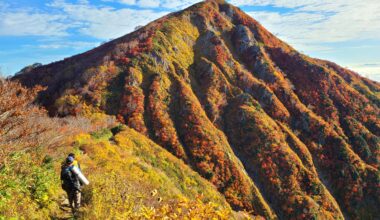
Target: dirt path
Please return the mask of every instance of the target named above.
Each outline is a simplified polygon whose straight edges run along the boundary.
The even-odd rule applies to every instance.
[[[55,214],[57,215],[51,217],[51,219],[58,220],[74,220],[75,218],[72,213],[71,210],[70,205],[69,207],[68,200],[66,199],[64,199],[60,202],[59,207],[59,212]]]

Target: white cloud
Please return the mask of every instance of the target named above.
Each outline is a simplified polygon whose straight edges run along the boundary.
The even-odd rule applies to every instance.
[[[359,1],[353,0],[321,1],[311,0],[306,2],[302,1],[271,0],[251,1],[248,0],[244,1],[235,0],[234,2],[241,5],[270,5],[278,7],[295,8],[288,13],[270,12],[266,11],[248,12],[251,16],[255,18],[271,31],[279,34],[285,39],[295,44],[314,43],[337,42],[362,39],[380,39],[380,2],[373,0]]]
[[[338,4],[342,2],[347,2],[344,0],[337,0],[333,1],[327,0],[306,0],[308,1],[302,0],[230,0],[229,3],[239,6],[271,6],[276,7],[293,8],[309,6],[322,6],[322,7],[329,4]]]
[[[380,39],[380,3],[376,0],[338,0],[334,1],[323,0],[232,0],[228,2],[241,6],[269,6],[292,8],[290,12],[284,13],[264,11],[252,11],[248,13],[258,20],[269,30],[294,45],[301,45],[328,42],[346,41],[353,39]],[[145,24],[171,11],[186,7],[198,2],[200,0],[185,0],[181,1],[165,0],[103,0],[104,2],[115,1],[128,5],[134,5],[144,8],[166,8],[167,11],[158,13],[152,10],[130,9],[126,8],[116,9],[111,7],[91,5],[88,0],[79,0],[75,3],[68,3],[64,0],[56,0],[50,5],[62,10],[62,14],[53,14],[29,11],[11,11],[1,10],[1,8],[7,7],[5,3],[0,4],[0,35],[48,35],[52,36],[67,34],[68,28],[78,28],[81,33],[104,39],[112,38],[130,32],[136,26]]]
[[[121,0],[122,3],[129,4],[131,5],[136,4],[136,0]]]
[[[160,1],[154,0],[140,0],[136,3],[141,7],[145,7],[150,8],[159,7],[160,5]]]
[[[284,13],[265,11],[252,11],[247,13],[260,22],[265,27],[274,34],[300,51],[309,55],[327,58],[328,57],[335,61],[344,60],[348,67],[364,75],[368,75],[373,79],[374,73],[378,73],[374,79],[379,81],[379,75],[380,71],[378,67],[374,68],[362,67],[353,64],[358,57],[355,53],[360,53],[364,50],[353,50],[348,54],[343,54],[336,51],[338,43],[348,49],[348,45],[355,41],[377,40],[380,39],[380,2],[370,0],[362,1],[346,0],[328,1],[330,2],[309,0],[306,6],[304,1],[261,0],[263,1],[255,1],[254,4],[269,5],[293,8],[292,10],[288,10]],[[363,58],[368,59],[380,59],[380,56],[372,57],[363,53]],[[254,1],[240,1],[240,4],[252,3]],[[374,53],[375,48],[369,48],[367,52]],[[335,52],[337,55],[333,56]]]
[[[56,41],[58,42],[54,42],[39,44],[37,47],[43,49],[59,49],[66,48],[79,49],[83,49],[92,48],[100,45],[100,43],[99,42],[95,42],[77,41]],[[33,47],[35,47],[36,46],[30,45]]]
[[[130,5],[135,5],[136,4],[136,0],[119,0],[117,1],[123,4]],[[114,0],[102,0],[106,2],[109,1],[116,1]]]
[[[163,16],[169,11],[156,12],[152,10],[143,10],[124,8],[120,9],[104,6],[93,6],[86,0],[81,0],[74,4],[68,3],[63,0],[56,0],[46,6],[55,8],[54,13],[49,13],[30,10],[15,10],[1,9],[2,4],[0,4],[0,35],[7,36],[65,36],[69,35],[69,30],[74,30],[86,35],[101,39],[107,39],[119,37],[132,31],[137,26],[144,25],[153,20]],[[143,7],[157,7],[157,1],[149,0],[142,0],[137,3],[145,6]]]
[[[109,7],[97,7],[87,4],[81,5],[68,3],[61,1],[56,1],[50,6],[63,10],[64,12],[72,22],[79,26],[78,29],[81,33],[87,35],[100,39],[107,39],[119,37],[132,31],[133,31],[136,26],[143,25],[168,13],[169,12],[160,12],[158,13],[151,10],[137,10],[125,8],[123,9],[116,9]]]
[[[196,3],[201,2],[201,0],[184,0],[180,1],[168,0],[102,0],[105,1],[110,1],[117,2],[128,5],[134,5],[138,6],[142,8],[156,8],[175,9],[182,9],[186,7],[190,6]]]
[[[160,6],[164,8],[173,9],[177,9],[175,10],[182,9],[183,9],[199,2],[202,2],[199,0],[184,0],[180,1],[166,0],[161,0],[160,2]]]
[[[375,81],[380,82],[380,62],[376,63],[356,63],[347,65],[348,68],[366,77]]]
[[[42,35],[59,36],[66,35],[66,29],[70,26],[64,23],[65,15],[55,15],[43,13],[37,13],[29,11],[22,11],[10,12],[0,11],[0,35],[14,36],[33,35]]]

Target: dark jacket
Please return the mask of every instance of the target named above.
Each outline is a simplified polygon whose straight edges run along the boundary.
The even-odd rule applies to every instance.
[[[81,187],[81,185],[80,181],[78,177],[72,170],[72,168],[75,166],[71,166],[63,165],[61,169],[61,176],[62,188],[66,191],[72,191],[76,190],[80,191]]]

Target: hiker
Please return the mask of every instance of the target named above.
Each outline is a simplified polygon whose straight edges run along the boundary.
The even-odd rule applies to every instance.
[[[74,167],[74,163],[75,159],[73,157],[69,156],[66,160],[64,166],[62,166],[61,173],[61,181],[63,190],[65,190],[68,196],[69,204],[72,210],[73,214],[77,214],[76,213],[80,207],[81,199],[81,183],[79,178],[77,174],[73,171]]]

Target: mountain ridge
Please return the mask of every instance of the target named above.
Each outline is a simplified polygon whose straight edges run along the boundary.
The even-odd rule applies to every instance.
[[[380,84],[364,78],[331,62],[311,58],[301,54],[269,32],[256,21],[237,8],[223,1],[209,0],[161,18],[136,31],[82,54],[19,74],[14,79],[29,87],[39,85],[47,88],[40,93],[38,101],[48,109],[51,115],[88,115],[98,112],[116,115],[120,121],[150,138],[186,163],[216,186],[235,210],[250,210],[269,219],[294,217],[298,219],[312,218],[341,219],[345,216],[355,219],[364,217],[375,218],[380,215],[376,208],[379,204],[380,193],[379,186],[380,121],[379,98]]]

